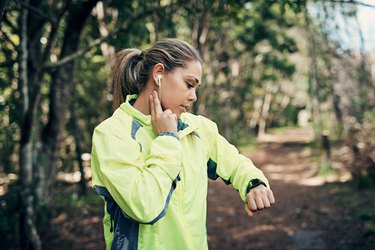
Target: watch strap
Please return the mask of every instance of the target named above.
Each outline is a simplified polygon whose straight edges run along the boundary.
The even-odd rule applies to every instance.
[[[264,185],[266,188],[267,186],[264,182],[257,178],[254,179],[251,179],[248,184],[246,190],[246,194],[248,194],[251,190],[252,189],[260,185]]]

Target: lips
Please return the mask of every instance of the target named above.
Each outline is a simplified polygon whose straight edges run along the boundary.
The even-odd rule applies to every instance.
[[[181,106],[184,110],[184,112],[188,112],[190,109],[190,105],[181,105]]]

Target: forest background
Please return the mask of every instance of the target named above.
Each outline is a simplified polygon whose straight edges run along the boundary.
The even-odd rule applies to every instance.
[[[148,48],[153,42],[165,37],[176,37],[187,41],[198,49],[203,59],[203,83],[192,112],[204,115],[216,122],[222,134],[231,142],[239,146],[266,140],[268,129],[298,126],[314,128],[314,140],[311,145],[327,157],[321,167],[329,170],[333,147],[344,152],[343,160],[351,175],[350,179],[359,187],[372,187],[375,176],[375,78],[374,51],[367,50],[365,36],[358,17],[358,7],[375,8],[375,3],[350,0],[287,0],[253,1],[194,0],[190,1],[170,0],[151,1],[47,0],[2,0],[0,6],[0,211],[1,248],[43,249],[43,236],[49,229],[51,219],[68,205],[88,202],[91,173],[89,165],[92,133],[95,126],[112,114],[112,94],[108,79],[112,59],[116,51],[126,47]],[[72,186],[64,204],[56,207],[56,197],[66,185]]]

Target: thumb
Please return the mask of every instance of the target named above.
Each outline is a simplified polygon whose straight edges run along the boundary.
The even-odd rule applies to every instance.
[[[245,204],[245,210],[248,216],[249,217],[253,217],[254,213],[249,209],[246,203]]]

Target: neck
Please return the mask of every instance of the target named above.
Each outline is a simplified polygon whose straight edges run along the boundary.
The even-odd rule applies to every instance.
[[[142,113],[146,115],[150,115],[151,113],[150,105],[149,101],[149,97],[154,89],[144,89],[138,96],[133,106],[135,108]]]

